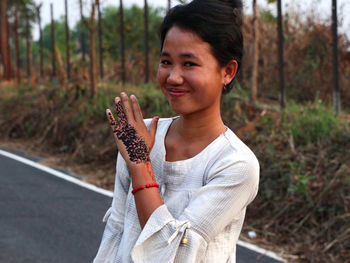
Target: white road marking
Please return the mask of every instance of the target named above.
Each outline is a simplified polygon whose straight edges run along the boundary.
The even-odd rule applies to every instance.
[[[42,165],[30,160],[14,154],[1,150],[0,149],[0,154],[7,157],[33,167],[40,170],[44,171],[50,174],[80,186],[96,192],[105,195],[109,197],[113,197],[113,192],[98,187],[92,184],[87,183],[80,180],[71,176],[46,166]]]
[[[285,262],[286,262],[285,260],[280,257],[275,253],[259,247],[253,244],[248,243],[240,240],[238,240],[237,245],[239,245],[253,251],[262,255],[267,256],[274,259],[278,261]]]
[[[46,166],[42,165],[30,160],[14,154],[0,149],[0,154],[4,156],[20,162],[46,172],[50,174],[80,186],[109,197],[113,197],[113,192],[108,190],[103,189],[96,186],[82,181],[69,175],[56,170]],[[278,257],[276,253],[267,250],[254,245],[240,240],[236,243],[241,246],[256,252],[257,253],[261,254],[282,262],[286,262],[282,258]]]

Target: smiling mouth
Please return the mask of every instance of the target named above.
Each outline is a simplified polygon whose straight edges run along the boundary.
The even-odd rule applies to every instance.
[[[168,94],[174,97],[179,97],[184,95],[189,92],[185,90],[169,89],[168,92]]]

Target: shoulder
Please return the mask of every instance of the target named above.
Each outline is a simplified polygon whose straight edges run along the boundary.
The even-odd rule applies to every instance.
[[[255,184],[257,184],[259,180],[260,167],[257,159],[255,155],[248,146],[237,137],[232,130],[228,129],[225,133],[221,135],[219,147],[215,147],[214,151],[211,152],[212,158],[212,164],[210,167],[210,171],[209,175],[208,180],[212,179],[216,176],[226,176],[228,180],[234,179],[235,180],[250,181]]]

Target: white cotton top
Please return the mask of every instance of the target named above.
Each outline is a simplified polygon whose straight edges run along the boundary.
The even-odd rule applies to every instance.
[[[107,222],[99,249],[93,263],[127,263],[131,262],[140,263],[195,263],[199,262],[208,263],[235,262],[236,244],[241,231],[247,205],[253,200],[257,193],[259,180],[259,164],[254,154],[229,128],[197,155],[189,159],[169,163],[165,158],[166,154],[164,139],[173,118],[159,119],[155,143],[150,156],[156,180],[160,186],[159,190],[161,196],[164,200],[164,204],[156,209],[151,215],[143,229],[140,226],[133,195],[131,193],[132,188],[131,179],[125,162],[122,157],[118,154],[116,173],[114,196],[111,207],[107,212],[104,218]],[[185,236],[188,240],[187,244],[180,244]],[[150,125],[150,120],[145,120],[146,125]]]

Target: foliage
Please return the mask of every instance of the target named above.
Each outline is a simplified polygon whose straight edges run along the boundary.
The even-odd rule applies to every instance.
[[[308,103],[305,105],[296,104],[295,102],[290,102],[289,106],[284,113],[285,128],[292,137],[294,141],[297,145],[303,145],[326,142],[330,141],[339,131],[340,127],[341,127],[339,119],[335,116],[332,110],[328,108],[318,100],[313,103]]]

